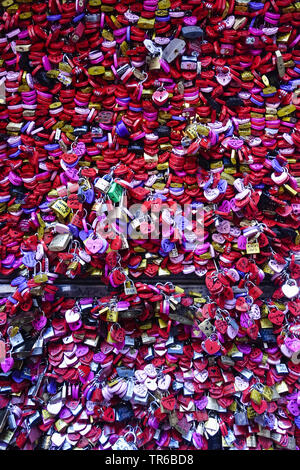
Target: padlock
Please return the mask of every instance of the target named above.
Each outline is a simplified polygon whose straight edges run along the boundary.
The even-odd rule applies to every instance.
[[[115,182],[113,182],[110,187],[107,193],[108,197],[114,202],[118,203],[121,199],[123,194],[123,187],[117,183]]]
[[[254,389],[252,389],[250,393],[250,397],[252,401],[258,405],[260,405],[262,400],[262,396],[260,392],[258,390]]]

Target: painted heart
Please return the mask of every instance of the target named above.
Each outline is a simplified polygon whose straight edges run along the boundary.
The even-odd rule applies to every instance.
[[[147,387],[143,384],[136,384],[134,387],[134,391],[135,395],[139,396],[139,397],[143,398],[147,396],[148,391]]]
[[[252,325],[246,330],[249,337],[255,340],[257,338],[259,331],[259,330],[258,326],[255,324],[253,325]]]
[[[209,375],[207,370],[205,369],[201,371],[195,371],[195,377],[194,377],[197,382],[203,383],[208,379],[208,375]]]
[[[210,201],[214,200],[215,199],[219,196],[220,193],[218,189],[216,188],[212,188],[214,189],[209,188],[204,191],[204,195],[207,200]]]
[[[277,273],[279,273],[284,269],[285,265],[286,264],[280,264],[278,263],[274,260],[270,260],[268,263],[268,264],[273,271]]]
[[[227,330],[226,332],[228,336],[230,339],[234,339],[235,338],[237,334],[237,330],[235,329],[230,325],[228,325]]]
[[[289,310],[292,315],[297,316],[299,315],[300,307],[300,303],[298,303],[295,301],[289,301],[288,304]]]
[[[232,78],[231,74],[229,73],[220,73],[216,75],[216,79],[220,85],[224,86],[223,87],[227,85],[231,82]]]
[[[150,378],[154,378],[157,377],[157,371],[155,367],[151,364],[147,364],[144,369],[144,370],[146,373]]]
[[[63,406],[63,404],[60,398],[59,397],[58,401],[51,403],[49,402],[47,406],[47,411],[52,415],[58,415],[61,410]]]
[[[77,357],[82,357],[86,355],[89,351],[89,350],[88,346],[81,344],[77,344],[76,351],[75,353]]]
[[[154,379],[152,379],[149,377],[148,376],[144,383],[148,390],[153,391],[157,390],[158,385],[157,384],[156,380]]]
[[[245,250],[246,248],[247,242],[247,238],[244,236],[242,235],[238,237],[238,242],[237,240],[238,248],[241,250]]]
[[[114,340],[119,343],[122,343],[124,341],[125,337],[125,330],[123,328],[120,328],[116,329],[112,329],[111,331],[111,335],[113,339]]]
[[[6,373],[10,370],[11,370],[14,364],[14,359],[11,357],[6,357],[0,364],[2,369],[4,373]]]
[[[249,314],[250,318],[254,319],[252,320],[257,320],[261,318],[261,314],[259,306],[257,304],[253,304],[250,309]]]
[[[152,98],[153,102],[159,106],[165,103],[168,99],[169,95],[167,91],[165,90],[157,90],[153,93]]]
[[[291,351],[296,352],[300,351],[300,341],[296,339],[287,337],[285,337],[284,342],[286,345]]]
[[[85,247],[93,254],[98,253],[100,250],[102,246],[102,241],[98,238],[94,239],[90,238],[88,238],[83,242],[85,243]]]
[[[236,301],[236,303],[235,308],[240,311],[243,312],[247,312],[248,310],[248,305],[244,297],[239,297]]]
[[[250,189],[244,189],[244,190],[238,193],[235,197],[235,199],[239,201],[239,200],[243,200],[244,199],[251,194],[251,193]]]
[[[251,319],[247,313],[242,313],[240,317],[240,323],[241,327],[246,328],[247,328],[253,324],[253,320]]]
[[[252,401],[251,402],[253,408],[258,414],[262,414],[266,411],[267,407],[267,402],[264,400],[263,399],[259,405]]]
[[[225,334],[227,330],[228,325],[226,321],[225,320],[217,319],[216,319],[214,324],[218,332],[219,331],[221,334]]]
[[[282,325],[283,322],[285,318],[285,316],[283,312],[279,310],[277,310],[270,312],[268,315],[268,319],[274,324],[278,325]]]
[[[208,339],[204,341],[204,347],[207,353],[211,355],[215,354],[216,353],[220,350],[220,344],[216,341],[214,341],[208,338]]]
[[[164,377],[158,380],[158,387],[162,390],[168,390],[169,387],[171,383],[171,376],[168,374],[167,373]]]
[[[33,320],[32,324],[35,330],[40,331],[44,328],[47,323],[47,317],[43,315],[35,320]]]
[[[242,391],[246,390],[249,386],[248,382],[242,379],[241,377],[237,376],[236,375],[234,383],[235,387],[238,391]]]
[[[217,231],[222,234],[228,234],[230,231],[230,222],[228,221],[222,221],[217,227]]]
[[[238,192],[240,192],[244,191],[245,188],[243,180],[241,178],[237,178],[237,180],[236,178],[233,184],[235,188]]]
[[[296,400],[290,400],[287,405],[287,409],[289,410],[292,415],[296,417],[300,415],[300,410]]]
[[[214,436],[218,431],[219,429],[219,425],[216,419],[214,418],[209,418],[207,422],[206,420],[204,427],[205,426],[206,431],[210,436]]]
[[[141,383],[145,382],[145,381],[147,377],[147,375],[145,371],[143,370],[136,370],[135,372],[135,376],[138,382]]]
[[[217,243],[222,244],[225,242],[225,239],[222,234],[218,233],[214,233],[212,236],[212,240]]]
[[[176,401],[175,397],[171,396],[166,396],[168,397],[162,397],[161,402],[163,408],[169,411],[173,411],[175,409]]]
[[[107,422],[111,423],[115,421],[115,410],[113,408],[109,407],[108,408],[107,407],[103,413],[102,418],[102,419]]]
[[[80,250],[78,254],[80,258],[84,261],[88,263],[91,261],[91,256],[83,250]]]

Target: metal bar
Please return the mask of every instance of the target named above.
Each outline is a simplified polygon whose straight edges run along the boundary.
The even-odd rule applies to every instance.
[[[105,284],[95,281],[91,282],[91,280],[86,281],[72,282],[58,281],[54,284],[58,287],[57,295],[68,298],[73,297],[101,297],[113,292],[118,292],[118,289],[114,289],[113,287],[104,285]],[[191,291],[200,293],[204,296],[208,296],[209,292],[203,281],[197,283],[189,279],[172,279],[173,283],[185,289],[187,293]],[[0,286],[0,297],[5,297],[10,295],[16,290],[8,283],[2,283]],[[261,298],[270,298],[276,287],[269,284],[261,284],[260,286],[263,291]],[[165,282],[161,278],[157,279],[151,279],[146,281],[139,279],[139,281],[151,283],[155,284],[157,282]],[[242,293],[247,291],[244,289],[239,289],[234,286],[233,289],[235,293]]]

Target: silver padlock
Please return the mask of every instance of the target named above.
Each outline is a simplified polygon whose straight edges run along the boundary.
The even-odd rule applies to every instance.
[[[129,380],[128,383],[127,390],[125,395],[122,399],[125,401],[131,400],[133,396],[134,384],[132,380]]]
[[[16,348],[24,344],[24,340],[22,334],[19,332],[17,332],[14,336],[10,336],[10,342],[12,347],[15,348]]]
[[[100,190],[102,192],[106,194],[108,191],[111,185],[111,183],[103,178],[99,178],[96,182],[94,186],[95,188]]]
[[[135,295],[137,292],[136,288],[132,280],[128,279],[124,282],[124,293],[127,295]]]
[[[184,38],[190,39],[194,39],[199,38],[203,36],[203,31],[201,27],[197,26],[186,26],[182,28],[181,32]]]
[[[184,40],[180,39],[174,38],[166,47],[163,52],[162,57],[165,60],[169,63],[170,63],[175,60],[177,56],[183,54],[184,50],[185,50],[186,44]]]

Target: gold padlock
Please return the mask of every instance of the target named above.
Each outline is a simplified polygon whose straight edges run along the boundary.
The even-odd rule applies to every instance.
[[[59,214],[64,218],[65,218],[69,215],[70,211],[70,207],[68,206],[66,202],[61,199],[57,199],[51,206],[51,210],[52,209]]]
[[[273,392],[271,388],[267,386],[264,386],[264,388],[262,392],[262,395],[265,400],[269,402],[270,401],[271,401],[273,396]]]
[[[260,405],[262,400],[262,396],[260,392],[258,390],[254,389],[252,389],[250,393],[250,397],[252,401],[258,405]]]
[[[115,310],[109,310],[106,315],[106,321],[116,323],[118,320],[118,312]]]

